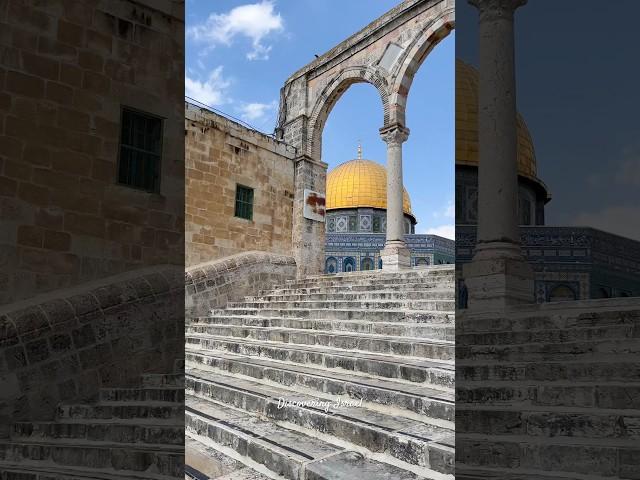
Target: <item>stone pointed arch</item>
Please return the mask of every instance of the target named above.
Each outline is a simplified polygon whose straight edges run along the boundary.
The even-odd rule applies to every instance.
[[[319,274],[324,270],[325,229],[323,220],[304,217],[306,195],[321,196],[325,193],[327,166],[321,159],[322,132],[328,115],[342,94],[354,83],[369,82],[379,91],[383,116],[380,132],[395,160],[394,175],[401,171],[401,145],[406,139],[409,131],[405,124],[404,112],[408,90],[415,71],[432,47],[454,27],[454,0],[403,0],[391,10],[290,76],[281,90],[276,137],[296,148],[294,206],[292,243],[299,276]],[[396,197],[397,189],[389,190],[395,210],[400,207],[393,218],[402,218],[401,204]],[[394,262],[385,260],[386,266],[394,268]],[[398,228],[388,229],[388,235],[393,233]]]
[[[322,140],[322,134],[326,121],[334,106],[351,85],[358,83],[369,83],[378,91],[382,105],[382,114],[383,124],[387,126],[389,119],[389,102],[388,81],[375,67],[367,66],[355,66],[343,69],[327,84],[317,96],[309,117],[307,131],[306,154],[316,160],[320,159]]]
[[[407,99],[415,74],[434,47],[455,28],[455,9],[452,1],[449,6],[443,8],[438,16],[431,19],[414,38],[411,44],[404,49],[397,62],[392,76],[394,80],[390,88],[389,109],[391,123],[405,125],[405,116]]]

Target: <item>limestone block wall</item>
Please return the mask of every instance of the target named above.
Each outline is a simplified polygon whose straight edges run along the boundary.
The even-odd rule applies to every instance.
[[[243,253],[192,267],[185,272],[185,305],[187,322],[195,316],[204,315],[212,308],[224,308],[228,302],[239,301],[245,296],[256,295],[261,290],[271,289],[276,285],[284,284],[286,280],[293,280],[296,276],[296,265],[293,257],[257,251]]]
[[[149,0],[47,1],[13,1],[0,2],[0,194],[0,209],[3,218],[0,239],[0,304],[148,265],[183,262],[184,151],[183,147],[184,1],[178,0],[155,2]],[[117,184],[121,111],[125,106],[164,118],[160,188],[158,193],[150,193]]]
[[[186,207],[185,227],[186,239],[186,266],[192,266],[246,251],[256,250],[281,254],[290,254],[292,246],[292,220],[294,185],[294,149],[279,141],[208,110],[187,103],[185,111]],[[253,220],[235,217],[235,196],[237,183],[254,189]]]
[[[59,402],[89,400],[95,397],[100,386],[126,386],[137,379],[141,373],[172,373],[174,361],[184,357],[183,268],[174,266],[157,266],[144,268],[62,291],[41,295],[32,300],[15,303],[0,310],[0,391],[0,426],[21,420],[52,419]]]

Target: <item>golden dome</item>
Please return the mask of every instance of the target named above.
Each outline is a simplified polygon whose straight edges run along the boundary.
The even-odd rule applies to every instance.
[[[456,60],[456,164],[478,166],[478,73],[476,69],[460,60]],[[518,174],[536,180],[537,170],[535,153],[532,139],[523,118],[518,113],[517,118],[517,135],[518,139],[517,150]]]
[[[326,209],[367,207],[383,209],[387,209],[387,173],[384,166],[370,160],[354,159],[341,164],[328,173],[326,195]],[[403,209],[404,213],[412,216],[410,198],[405,188],[403,194]]]

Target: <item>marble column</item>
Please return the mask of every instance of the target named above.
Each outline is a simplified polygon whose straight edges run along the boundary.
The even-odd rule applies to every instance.
[[[514,12],[520,6],[525,4],[527,0],[468,0],[479,9],[479,110],[478,125],[479,147],[478,190],[478,222],[476,251],[471,263],[465,266],[463,271],[469,295],[468,303],[470,309],[490,310],[520,303],[530,303],[534,302],[533,281],[533,271],[522,255],[517,214],[518,200],[516,105],[516,92],[514,44]]]
[[[380,129],[381,138],[387,143],[387,226],[385,247],[380,253],[383,264],[383,270],[398,270],[410,267],[410,252],[404,240],[403,186],[402,161],[402,145],[408,138],[409,130],[401,125],[393,125]]]

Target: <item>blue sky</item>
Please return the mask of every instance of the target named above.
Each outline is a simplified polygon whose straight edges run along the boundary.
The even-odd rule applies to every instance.
[[[288,76],[363,27],[399,3],[387,0],[322,0],[244,0],[186,0],[186,95],[242,120],[267,133],[271,133],[275,127],[280,89]],[[434,233],[453,238],[454,210],[454,36],[450,35],[438,45],[426,59],[416,76],[408,100],[407,123],[412,133],[404,147],[404,183],[411,197],[414,213],[418,220],[417,233]],[[362,143],[364,157],[385,164],[386,148],[377,131],[382,125],[382,106],[376,90],[368,84],[357,84],[348,89],[330,114],[323,133],[323,159],[331,168],[356,156],[358,140]]]

